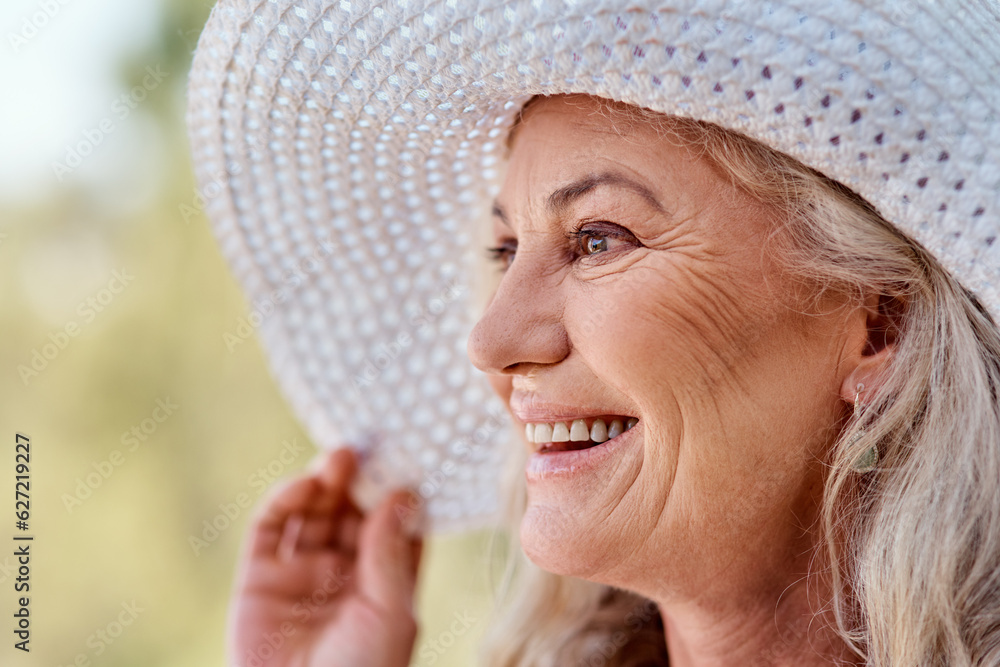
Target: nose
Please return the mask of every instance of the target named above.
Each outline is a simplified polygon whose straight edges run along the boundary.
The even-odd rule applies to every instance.
[[[526,257],[519,256],[504,275],[497,289],[488,301],[484,312],[470,334],[467,344],[467,353],[472,363],[484,373],[495,375],[522,372],[535,365],[557,363],[567,356],[570,350],[569,340],[562,322],[563,304],[559,286],[560,276],[546,275],[544,271],[532,272]]]

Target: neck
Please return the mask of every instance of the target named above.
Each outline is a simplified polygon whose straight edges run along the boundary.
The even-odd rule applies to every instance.
[[[671,667],[770,667],[789,666],[802,667],[862,664],[834,630],[833,614],[816,612],[829,600],[829,596],[816,594],[822,586],[817,577],[803,577],[791,585],[767,592],[759,590],[734,590],[731,586],[727,592],[718,591],[693,600],[663,602],[658,605],[664,623],[666,643]]]

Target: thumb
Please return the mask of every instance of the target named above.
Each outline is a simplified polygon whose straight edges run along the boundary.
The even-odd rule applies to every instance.
[[[359,533],[358,568],[358,584],[360,593],[384,610],[412,614],[417,570],[414,559],[419,557],[415,551],[413,541],[406,533],[408,526],[412,525],[419,507],[419,498],[408,491],[396,491],[388,496],[364,521]]]

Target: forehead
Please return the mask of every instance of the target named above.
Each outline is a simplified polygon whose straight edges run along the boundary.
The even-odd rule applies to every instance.
[[[540,96],[533,98],[526,104],[507,138],[508,149],[512,149],[517,142],[517,138],[527,126],[545,125],[548,130],[556,125],[584,133],[622,137],[645,135],[661,136],[669,121],[668,117],[630,105],[583,94]]]
[[[586,95],[562,95],[534,98],[527,104],[514,128],[504,181],[498,200],[513,203],[515,199],[551,199],[552,193],[585,181],[593,181],[586,191],[597,185],[619,187],[632,184],[631,191],[650,200],[652,192],[667,190],[674,192],[681,188],[699,191],[714,184],[706,169],[671,129],[669,117]]]
[[[747,227],[751,218],[766,221],[778,213],[737,186],[720,167],[707,157],[696,128],[688,127],[684,120],[585,95],[538,97],[526,105],[512,141],[501,188],[495,200],[493,219],[514,229],[531,229],[543,219],[561,220],[569,209],[550,205],[565,191],[590,193],[588,198],[573,197],[571,201],[621,214],[649,234],[657,235],[678,220],[696,221],[702,232],[731,231],[734,220]],[[648,215],[643,223],[636,220]]]

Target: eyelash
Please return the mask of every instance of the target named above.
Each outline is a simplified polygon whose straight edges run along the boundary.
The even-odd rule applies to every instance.
[[[578,247],[580,242],[585,238],[593,236],[605,238],[613,238],[622,239],[625,235],[606,231],[586,228],[587,223],[581,223],[574,229],[566,233],[566,237],[568,241],[576,240]],[[506,267],[502,264],[509,252],[517,252],[506,245],[492,247],[487,247],[488,259],[492,262],[500,264],[498,270],[502,273],[506,271]],[[583,253],[581,257],[591,257],[602,253],[595,253],[591,254]]]

